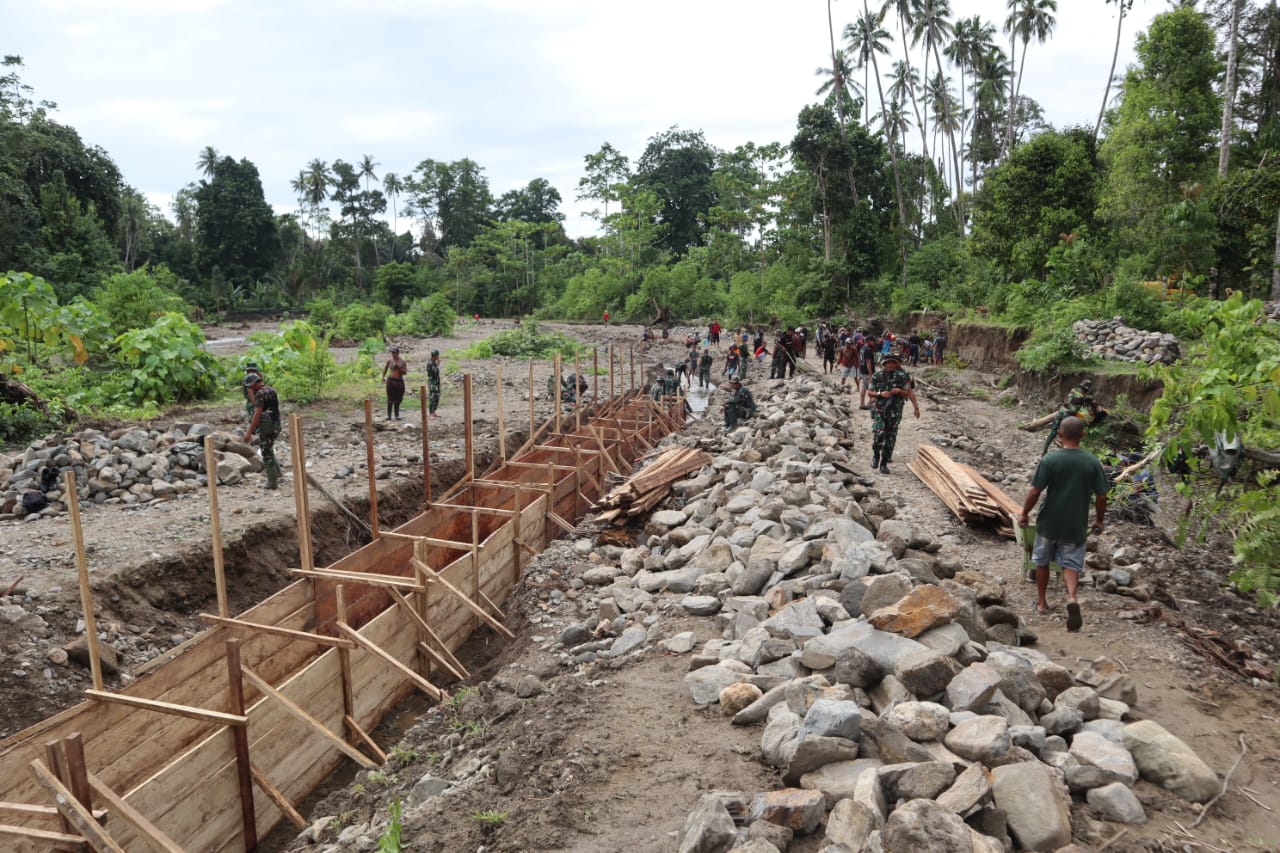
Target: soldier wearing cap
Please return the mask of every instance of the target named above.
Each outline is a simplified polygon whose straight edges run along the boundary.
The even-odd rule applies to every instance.
[[[905,401],[911,400],[915,417],[920,418],[920,408],[915,396],[913,382],[909,374],[901,367],[903,354],[894,348],[883,359],[880,369],[870,379],[870,392],[872,399],[873,443],[873,457],[872,468],[887,474],[895,446]]]
[[[245,402],[246,423],[252,419],[254,405],[249,388],[248,383],[243,381],[255,376],[265,381],[264,375],[258,363],[254,361],[247,361],[244,366],[245,374],[242,381],[242,390]]]
[[[251,442],[256,430],[267,481],[266,489],[277,489],[281,470],[274,453],[274,441],[280,430],[280,416],[278,396],[274,389],[264,384],[261,375],[251,374],[244,378],[243,385],[253,404],[253,415],[243,439],[246,444]]]
[[[427,367],[429,402],[429,417],[439,417],[436,411],[439,404],[441,392],[441,380],[439,356],[439,351],[433,349],[430,354],[430,359]]]
[[[729,381],[730,395],[724,405],[724,414],[726,431],[735,428],[738,421],[756,415],[756,405],[750,392],[747,388],[743,387],[738,379],[734,378]]]
[[[384,367],[382,375],[386,385],[387,399],[387,420],[400,420],[400,407],[405,394],[405,385],[404,378],[407,372],[407,362],[400,357],[400,351],[398,346],[393,346],[390,351],[390,356]]]

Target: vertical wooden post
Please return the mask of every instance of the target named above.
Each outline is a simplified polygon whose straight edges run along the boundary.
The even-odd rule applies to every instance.
[[[64,480],[64,496],[67,502],[72,523],[73,539],[81,602],[84,615],[86,637],[94,689],[103,690],[103,680],[95,615],[86,556],[79,506],[79,497],[74,471],[67,471]]]
[[[379,520],[373,432],[372,398],[366,398],[364,402],[365,432],[370,515],[371,536],[375,539],[379,538]]]
[[[217,487],[217,463],[212,441],[206,439],[204,447],[207,484],[210,512],[212,547],[218,615],[225,618],[229,616],[227,589],[225,575],[224,558]]]
[[[560,434],[562,430],[562,404],[561,353],[557,351],[553,360],[553,390],[555,421],[555,433]]]
[[[522,517],[523,511],[523,494],[520,482],[516,481],[514,485],[514,495],[513,502],[515,514],[514,519],[513,561],[514,569],[512,583],[518,583],[522,575],[523,551],[521,545],[523,541],[523,521]]]
[[[479,518],[478,509],[472,507],[471,512],[471,570],[473,585],[473,600],[479,605],[483,600],[481,592],[479,537]],[[473,630],[479,627],[479,619],[477,615],[473,619]]]
[[[66,756],[65,751],[59,749],[59,742],[51,741],[44,744],[44,760],[52,776],[65,784],[69,775],[66,768]],[[60,810],[58,816],[63,834],[76,834],[73,825]]]
[[[294,413],[289,415],[290,438],[293,451],[292,457],[295,485],[294,494],[301,568],[314,571],[314,559],[312,551],[308,488],[306,480],[306,464],[300,416]]]
[[[63,739],[58,747],[65,757],[67,772],[67,784],[77,800],[81,802],[87,810],[92,811],[92,790],[89,784],[82,735],[76,732]]]
[[[596,411],[599,412],[599,383],[598,372],[599,368],[598,361],[598,348],[593,346],[593,351],[592,368],[593,372],[592,393],[593,405]]]
[[[350,649],[345,647],[338,648],[341,675],[344,710],[344,715],[348,718],[355,720],[351,672]],[[335,586],[335,601],[337,620],[346,625],[348,616],[345,595],[345,585],[340,583]],[[351,739],[357,736],[355,732],[350,732]]]
[[[424,506],[428,506],[431,502],[432,496],[430,450],[428,400],[428,391],[426,386],[420,386],[420,401],[423,447],[423,468]]]
[[[574,369],[574,398],[575,432],[581,431],[581,418],[582,402],[580,398],[579,388],[581,384],[581,361],[579,353],[575,348]]]
[[[465,453],[466,477],[468,481],[474,480],[474,439],[472,417],[472,376],[468,373],[463,376],[464,404],[465,438]]]
[[[504,392],[502,365],[498,363],[495,367],[496,398],[498,425],[498,436],[500,463],[505,465],[506,459]]]
[[[608,348],[608,377],[609,397],[611,401],[615,394],[614,361],[614,345],[610,344]]]
[[[230,726],[236,760],[245,850],[250,852],[256,850],[258,842],[253,792],[252,768],[249,751],[248,730],[246,726]],[[231,638],[226,641],[226,654],[228,670],[228,712],[237,715],[245,715],[240,642],[239,638]]]
[[[532,442],[535,432],[535,393],[534,364],[531,358],[528,367],[528,405],[529,425],[528,440]]]
[[[630,387],[633,392],[637,386],[636,381],[636,357],[634,345],[629,346],[630,356]]]

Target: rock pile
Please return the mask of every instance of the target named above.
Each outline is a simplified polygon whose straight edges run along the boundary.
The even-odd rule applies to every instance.
[[[1126,325],[1119,316],[1108,321],[1098,320],[1079,320],[1072,325],[1076,338],[1086,344],[1090,356],[1099,359],[1133,362],[1173,364],[1180,356],[1179,342],[1176,336],[1166,333],[1137,330]]]
[[[36,441],[21,453],[11,456],[0,454],[0,520],[18,518],[32,520],[61,513],[66,509],[63,492],[65,471],[75,471],[81,503],[138,505],[167,499],[205,486],[203,441],[212,441],[217,452],[219,484],[239,483],[246,473],[262,470],[256,449],[218,432],[207,424],[177,424],[165,431],[131,428],[106,432],[88,428],[68,435]],[[42,492],[47,505],[34,511],[24,505],[23,496],[32,492]]]
[[[1007,605],[1001,579],[961,568],[958,560],[925,531],[897,517],[896,506],[846,464],[848,402],[814,379],[756,389],[762,415],[724,438],[729,448],[696,476],[675,485],[682,505],[653,514],[638,548],[599,548],[580,588],[595,587],[596,619],[564,627],[557,644],[567,664],[621,657],[652,644],[691,656],[685,685],[694,704],[719,707],[734,725],[762,726],[761,753],[788,787],[770,791],[714,791],[703,796],[688,816],[678,849],[691,853],[769,853],[787,849],[793,836],[824,832],[827,850],[1055,850],[1071,842],[1073,799],[1108,821],[1142,822],[1146,815],[1132,788],[1141,778],[1197,803],[1218,793],[1219,779],[1185,744],[1152,721],[1129,722],[1138,695],[1132,678],[1102,662],[1076,674],[1030,647],[1037,639]],[[659,613],[674,611],[715,618],[719,636],[698,647],[693,632],[664,638]]]

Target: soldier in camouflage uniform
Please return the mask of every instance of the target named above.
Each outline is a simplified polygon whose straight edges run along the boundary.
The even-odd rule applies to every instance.
[[[909,399],[913,405],[915,418],[920,418],[920,409],[915,396],[913,383],[909,374],[901,368],[902,358],[900,351],[894,350],[884,357],[881,367],[872,377],[870,384],[872,400],[873,438],[873,468],[887,474],[895,445],[904,407],[904,401]]]
[[[680,378],[676,376],[674,369],[667,369],[662,383],[664,396],[676,396],[681,394],[682,388],[682,384]]]
[[[254,414],[243,439],[246,444],[251,442],[255,430],[258,435],[258,441],[267,478],[266,489],[277,489],[281,469],[274,455],[274,441],[280,430],[280,414],[278,397],[274,389],[264,384],[260,375],[247,375],[244,380],[244,386],[248,391],[254,405]]]
[[[713,358],[708,348],[703,352],[700,359],[698,374],[700,388],[708,388],[712,385],[711,376],[711,370],[713,363]]]
[[[726,430],[730,430],[737,426],[738,421],[754,416],[756,412],[756,405],[750,391],[742,386],[740,380],[732,379],[729,383],[730,395],[724,405],[724,414]]]
[[[439,356],[439,350],[432,350],[427,368],[429,401],[429,417],[439,417],[436,411],[439,404],[441,392],[441,380]]]
[[[1052,422],[1042,450],[1042,456],[1047,454],[1053,443],[1057,439],[1062,422],[1068,417],[1079,417],[1088,424],[1099,422],[1107,413],[1093,398],[1093,381],[1087,378],[1069,392],[1061,405]]]
[[[242,387],[245,403],[245,410],[246,424],[252,420],[254,405],[248,385],[242,381]],[[245,372],[244,380],[254,375],[265,382],[264,375],[258,364],[254,361],[247,361],[244,366]]]

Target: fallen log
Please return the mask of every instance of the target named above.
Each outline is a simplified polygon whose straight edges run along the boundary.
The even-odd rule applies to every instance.
[[[1032,432],[1037,431],[1050,424],[1057,415],[1056,411],[1052,413],[1024,424],[1018,427],[1018,430]]]

